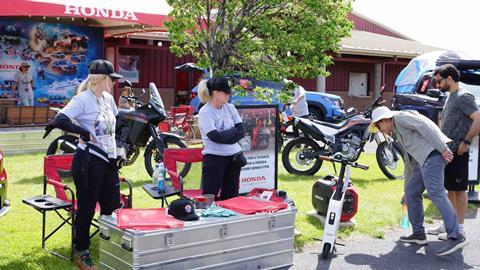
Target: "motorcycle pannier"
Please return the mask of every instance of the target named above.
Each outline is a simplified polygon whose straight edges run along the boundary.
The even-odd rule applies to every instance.
[[[313,186],[312,191],[312,203],[314,208],[319,215],[325,216],[328,210],[329,202],[330,199],[337,186],[336,177],[328,175],[321,180],[317,180]],[[340,222],[344,222],[348,221],[354,217],[357,212],[358,208],[358,194],[352,186],[349,186],[345,193],[344,200]]]
[[[147,126],[148,124],[141,121],[133,121],[131,126],[129,135],[129,139],[132,144],[135,144],[141,146],[145,146],[150,136],[149,130]]]

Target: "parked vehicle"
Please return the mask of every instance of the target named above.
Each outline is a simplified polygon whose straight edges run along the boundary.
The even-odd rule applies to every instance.
[[[341,97],[336,95],[324,93],[307,91],[306,94],[306,98],[308,105],[310,118],[313,119],[330,122],[339,121],[345,117],[345,112],[343,106],[343,101]],[[251,105],[266,104],[266,102],[257,100],[253,95],[240,96],[232,94],[229,102],[238,105]],[[256,87],[269,88],[275,91],[283,91],[283,83],[268,81],[262,81],[250,80],[250,86],[252,89]],[[198,97],[198,85],[192,89],[190,105],[194,106],[194,112],[198,113],[199,109],[203,106]],[[280,104],[278,101],[274,100],[273,104]],[[291,114],[290,110],[286,110],[287,114]]]
[[[140,153],[140,148],[145,147],[144,156],[145,167],[149,175],[152,176],[155,164],[163,160],[163,149],[168,148],[187,148],[186,144],[176,135],[169,133],[157,133],[157,127],[160,122],[165,120],[166,116],[163,102],[154,83],[149,84],[150,97],[149,101],[144,103],[134,97],[125,97],[133,100],[136,104],[135,109],[120,109],[117,118],[115,135],[116,133],[117,150],[118,154],[123,153],[118,161],[118,167],[132,165],[136,160]],[[70,153],[75,151],[78,141],[78,137],[70,134],[64,134],[53,141],[47,150],[47,155],[62,153]],[[190,168],[190,164],[186,163],[179,167],[180,174],[183,176],[187,174]],[[47,126],[44,138],[49,134],[53,127]]]
[[[4,167],[4,156],[1,150],[0,151],[0,217],[1,217],[6,214],[9,210],[9,201],[7,197],[7,190],[8,186],[7,175],[6,171]]]
[[[376,156],[379,165],[382,171],[389,179],[394,179],[403,177],[403,172],[401,164],[403,160],[401,149],[390,137],[383,136],[379,133],[373,134],[368,131],[368,127],[371,122],[371,112],[382,103],[380,96],[363,112],[359,113],[351,113],[349,117],[343,122],[336,124],[301,118],[296,118],[293,123],[304,135],[291,140],[286,144],[282,153],[282,164],[289,173],[300,175],[312,175],[319,171],[323,161],[319,156],[325,156],[340,160],[346,160],[350,162],[355,162],[364,150],[364,145],[369,141],[375,140],[378,144]]]
[[[435,69],[441,65],[449,63],[455,65],[461,74],[460,81],[460,87],[469,90],[477,99],[477,103],[480,103],[480,60],[471,60],[467,57],[461,54],[454,52],[432,52],[434,53],[425,54],[411,60],[407,67],[399,74],[395,83],[394,95],[392,101],[392,106],[394,110],[416,110],[429,118],[433,121],[439,124],[442,116],[441,112],[447,99],[447,94],[439,91],[436,87],[435,77],[433,75]]]

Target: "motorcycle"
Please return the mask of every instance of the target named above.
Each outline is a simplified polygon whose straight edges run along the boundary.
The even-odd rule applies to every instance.
[[[166,118],[166,114],[163,102],[154,83],[150,83],[149,87],[150,97],[149,102],[144,102],[140,101],[141,97],[146,94],[145,89],[138,98],[133,96],[123,97],[135,104],[135,109],[118,109],[118,114],[116,118],[116,122],[115,137],[117,145],[118,161],[118,168],[131,165],[135,162],[140,153],[140,148],[145,147],[144,156],[145,167],[149,175],[152,176],[155,164],[163,160],[163,149],[168,148],[186,148],[187,146],[177,135],[169,133],[157,133],[157,125]],[[76,135],[64,134],[52,141],[47,150],[47,155],[67,153],[71,153],[75,152],[79,139]],[[177,165],[181,176],[185,176],[190,169],[190,162]],[[45,129],[44,139],[54,128],[50,123]]]
[[[371,122],[371,114],[374,109],[384,103],[379,96],[364,112],[357,112],[351,109],[348,110],[346,120],[339,123],[330,123],[319,121],[300,118],[295,118],[294,123],[295,127],[301,131],[304,136],[293,139],[286,144],[282,153],[282,164],[289,173],[300,175],[314,175],[321,167],[323,161],[318,156],[326,156],[341,160],[346,160],[350,162],[356,161],[364,150],[364,147],[367,142],[375,141],[377,144],[376,157],[378,165],[384,174],[390,179],[403,178],[403,167],[399,164],[404,162],[401,147],[391,138],[380,133],[371,133],[367,130]]]

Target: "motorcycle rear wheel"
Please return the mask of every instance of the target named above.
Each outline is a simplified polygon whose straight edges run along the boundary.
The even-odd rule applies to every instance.
[[[145,167],[148,173],[151,177],[153,174],[155,164],[161,161],[163,162],[163,152],[164,148],[158,150],[155,143],[152,139],[148,144],[145,150],[144,158],[145,160]],[[187,145],[178,138],[169,137],[162,142],[164,143],[163,147],[170,148],[187,148]],[[191,163],[182,163],[177,162],[177,167],[180,173],[180,176],[185,177],[188,173],[191,167]]]
[[[323,161],[317,157],[308,159],[301,158],[300,155],[306,152],[319,152],[323,149],[315,141],[309,138],[304,137],[300,137],[292,140],[287,143],[284,148],[282,152],[282,162],[284,167],[289,173],[299,175],[314,175],[321,167]]]
[[[385,176],[392,180],[397,179],[402,179],[403,175],[404,163],[402,151],[400,149],[396,144],[391,142],[384,141],[378,145],[376,152],[376,156],[377,162],[381,170]],[[394,159],[392,149],[389,148],[392,146],[395,148],[397,158],[396,162]]]
[[[60,143],[63,141],[70,143],[76,147],[78,143],[79,138],[76,136],[66,134],[68,135],[62,135],[54,139],[50,144],[47,150],[46,155],[56,155],[74,153],[75,149],[72,148],[67,145]]]

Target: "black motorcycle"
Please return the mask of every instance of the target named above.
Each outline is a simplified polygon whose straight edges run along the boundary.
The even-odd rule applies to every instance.
[[[133,96],[123,97],[136,104],[134,109],[119,109],[116,121],[116,125],[115,136],[117,145],[118,163],[118,168],[131,165],[135,162],[140,153],[140,148],[145,147],[144,155],[145,167],[149,175],[152,176],[155,164],[163,160],[163,150],[166,148],[186,148],[187,146],[177,135],[169,133],[158,133],[157,128],[158,124],[166,119],[166,114],[163,102],[154,83],[150,83],[149,87],[150,97],[148,102],[139,101],[145,93],[145,90],[138,98]],[[47,150],[47,155],[67,153],[74,153],[79,139],[76,135],[64,134],[55,139],[49,146]],[[178,164],[178,168],[180,175],[185,176],[190,169],[190,163]],[[53,130],[54,126],[48,125],[45,133],[43,139]]]
[[[295,127],[299,129],[304,136],[295,138],[286,144],[282,153],[282,164],[289,173],[300,175],[313,175],[321,168],[322,160],[318,156],[327,156],[336,159],[345,160],[352,162],[356,161],[364,150],[364,147],[367,142],[375,140],[378,144],[376,153],[377,163],[384,174],[391,179],[403,178],[403,158],[402,151],[399,145],[390,138],[380,133],[373,134],[367,130],[371,122],[371,112],[383,102],[379,96],[364,112],[357,112],[351,109],[348,112],[347,119],[339,123],[331,123],[300,118],[295,118],[294,123]]]

